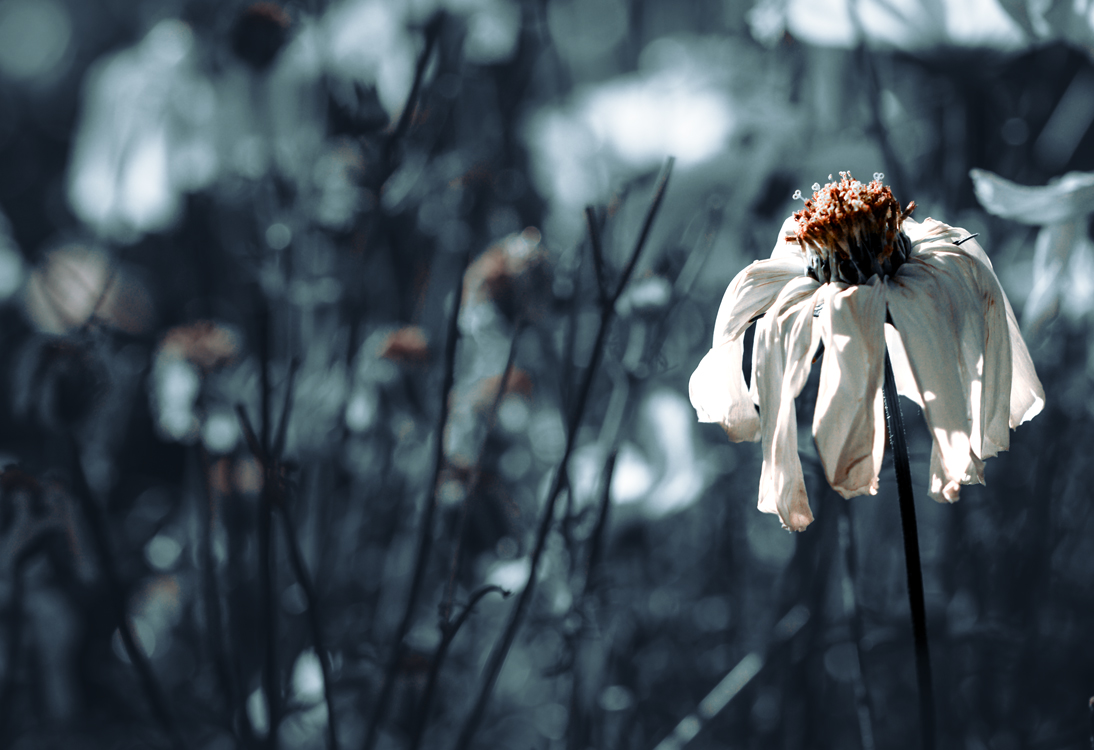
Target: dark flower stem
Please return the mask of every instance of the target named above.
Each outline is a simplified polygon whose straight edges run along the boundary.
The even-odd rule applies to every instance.
[[[397,674],[405,652],[404,640],[411,627],[432,549],[433,529],[439,479],[445,464],[444,449],[444,436],[448,424],[450,393],[454,385],[457,347],[459,336],[459,317],[463,302],[463,278],[470,261],[470,253],[465,253],[454,275],[456,282],[450,314],[447,325],[440,407],[434,432],[433,469],[418,529],[417,551],[410,587],[402,616],[393,638],[391,652],[385,668],[383,681],[377,693],[369,719],[362,750],[371,750],[377,742],[381,725],[394,687]]]
[[[446,620],[442,628],[442,639],[432,659],[426,685],[418,709],[418,718],[413,727],[410,750],[418,750],[421,746],[440,671],[451,645],[460,629],[472,613],[476,604],[489,593],[497,592],[507,599],[511,592],[495,585],[488,585],[480,588],[471,594],[468,603],[454,620]]]
[[[908,590],[914,638],[922,740],[923,750],[933,750],[936,746],[936,719],[927,630],[924,594],[908,451],[893,370],[887,350],[884,362],[884,398],[889,436],[894,458],[903,534]]]
[[[453,549],[448,579],[440,610],[440,623],[443,630],[450,620],[462,550],[462,543],[471,506],[475,499],[481,478],[482,450],[479,459],[467,485],[466,493],[462,503],[454,537]],[[515,364],[518,341],[526,323],[519,322],[515,327],[505,367],[499,381],[497,390],[485,418],[485,433],[482,439],[482,445],[484,450],[493,428]]]
[[[601,301],[601,319],[592,352],[592,358],[583,375],[570,416],[564,452],[552,482],[537,529],[534,547],[530,558],[529,577],[512,610],[509,620],[492,653],[484,670],[483,680],[471,711],[460,732],[454,746],[458,750],[468,750],[483,718],[495,683],[522,622],[535,590],[539,565],[554,518],[557,501],[567,481],[567,465],[575,444],[577,431],[584,413],[593,380],[603,353],[616,305],[636,266],[663,198],[674,160],[670,157],[661,173],[640,234],[614,293]]]
[[[327,729],[328,742],[330,750],[339,750],[337,735],[333,694],[331,657],[324,638],[324,626],[318,593],[306,566],[295,531],[295,526],[287,503],[282,503],[280,507],[286,544],[294,574],[305,593],[309,624],[317,657],[319,661],[323,678],[323,691],[328,714]]]
[[[217,522],[217,498],[212,485],[210,459],[204,447],[199,445],[197,450],[204,494],[201,541],[202,579],[207,625],[207,636],[216,674],[225,703],[225,707],[232,722],[236,720],[242,699],[232,679],[222,626],[223,613],[213,550],[213,536]],[[247,720],[241,720],[240,725],[244,733],[250,728]]]
[[[71,433],[67,437],[72,475],[73,489],[88,524],[120,636],[131,664],[136,672],[154,717],[170,740],[172,747],[176,750],[183,750],[186,746],[177,726],[166,696],[147,658],[136,641],[131,621],[128,615],[126,596],[118,566],[110,540],[107,524],[104,514],[93,495],[81,462],[80,448],[75,437]]]

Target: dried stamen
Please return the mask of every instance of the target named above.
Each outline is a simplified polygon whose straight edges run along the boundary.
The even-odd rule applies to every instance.
[[[873,276],[891,276],[907,258],[911,249],[911,243],[900,227],[915,208],[914,201],[902,210],[888,187],[881,183],[882,173],[875,173],[873,182],[865,183],[855,180],[849,172],[840,172],[840,182],[830,182],[823,187],[815,183],[812,200],[807,200],[804,209],[794,214],[798,227],[797,235],[787,238],[799,242],[807,260],[807,274],[822,282],[838,281],[860,285]]]

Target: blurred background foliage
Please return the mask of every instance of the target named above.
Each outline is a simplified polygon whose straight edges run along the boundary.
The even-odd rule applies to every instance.
[[[668,747],[721,748],[916,747],[913,664],[894,482],[887,460],[878,497],[844,502],[828,490],[806,430],[801,447],[817,523],[795,536],[755,509],[760,450],[695,422],[685,383],[704,353],[724,286],[743,265],[768,253],[795,191],[848,168],[860,177],[878,171],[916,211],[977,232],[1018,311],[1048,397],[1047,406],[954,507],[918,504],[942,748],[1067,748],[1085,744],[1094,673],[1091,532],[1091,312],[1094,272],[1088,229],[1094,150],[1094,15],[1086,2],[1004,0],[353,0],[247,4],[209,0],[0,0],[0,649],[0,745],[19,748],[230,747],[456,747],[479,695],[489,699],[469,746],[497,748],[653,748],[692,714]],[[536,558],[537,582],[492,691],[483,671],[516,606],[527,578]],[[650,205],[657,171],[671,154],[676,166],[633,277],[623,273]],[[929,440],[916,407],[906,402],[915,481],[926,487]],[[536,534],[560,460],[569,457],[552,523]],[[588,225],[603,235],[603,269],[595,268]],[[1045,186],[1039,205],[1015,185]],[[606,308],[615,318],[594,352]],[[626,280],[614,307],[602,299]]]

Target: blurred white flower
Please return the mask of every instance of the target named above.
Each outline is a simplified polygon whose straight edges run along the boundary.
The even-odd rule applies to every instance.
[[[1094,211],[1094,173],[1071,172],[1042,186],[1021,186],[986,170],[973,169],[970,173],[979,201],[989,213],[1029,225],[1041,227],[1034,249],[1032,287],[1024,309],[1023,324],[1029,334],[1036,331],[1060,312],[1076,321],[1094,309],[1094,249],[1087,232],[1090,216]]]
[[[346,0],[329,9],[322,21],[326,63],[330,73],[374,87],[380,102],[390,116],[396,116],[405,105],[413,80],[416,62],[422,44],[421,35],[412,28],[423,25],[431,14],[442,9],[463,18],[466,24],[463,52],[468,63],[491,64],[505,62],[514,53],[520,29],[521,9],[511,0],[417,0],[411,3],[388,0]]]
[[[864,185],[842,172],[843,179],[815,192],[806,209],[785,220],[771,258],[754,262],[738,274],[725,293],[715,324],[713,347],[692,375],[689,391],[701,422],[719,422],[733,441],[762,439],[763,457],[759,496],[759,510],[779,515],[785,527],[802,531],[812,520],[798,450],[795,399],[805,384],[820,342],[825,346],[812,432],[829,484],[845,497],[876,493],[885,437],[882,403],[883,361],[888,347],[899,393],[920,404],[933,437],[929,491],[934,500],[956,502],[961,484],[983,483],[983,461],[1009,448],[1009,430],[1041,412],[1045,396],[1008,302],[984,250],[964,231],[927,218],[922,224],[907,218],[914,204],[903,210],[879,180]],[[742,372],[743,332],[758,317],[750,393]]]
[[[169,228],[179,216],[182,193],[206,186],[217,172],[217,157],[206,131],[214,116],[214,92],[194,67],[192,30],[184,23],[166,19],[155,26],[137,46],[114,54],[92,66],[85,82],[84,105],[77,131],[68,180],[68,198],[77,216],[104,234],[120,241],[132,241],[143,233]]]
[[[656,166],[672,154],[680,167],[698,164],[721,152],[732,130],[735,119],[729,96],[719,77],[683,55],[659,69],[615,78],[580,91],[571,103],[561,108],[545,108],[531,118],[527,136],[536,158],[534,175],[541,193],[576,209],[604,197],[612,177],[626,177]]]
[[[786,32],[803,42],[826,47],[853,48],[864,42],[872,47],[919,52],[950,46],[985,47],[1014,51],[1028,45],[1029,37],[1022,27],[997,0],[760,0],[750,12],[748,18],[754,37],[767,44],[777,43]]]
[[[732,183],[734,191],[758,191],[764,182],[744,177],[761,171],[767,173],[775,162],[786,158],[786,143],[801,140],[797,130],[808,126],[786,100],[787,87],[774,76],[771,59],[750,44],[715,36],[678,35],[656,38],[639,54],[639,71],[579,87],[568,100],[531,111],[523,121],[522,136],[531,155],[531,179],[536,190],[548,203],[547,216],[540,229],[555,247],[578,242],[585,229],[583,209],[586,205],[608,203],[635,179],[655,171],[668,156],[675,156],[680,188],[665,207],[669,213],[682,204],[690,212]],[[746,200],[759,199],[751,193]]]

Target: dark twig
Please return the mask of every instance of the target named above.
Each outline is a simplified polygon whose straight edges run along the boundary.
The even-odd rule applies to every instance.
[[[295,532],[287,502],[280,505],[283,520],[284,534],[289,554],[289,559],[298,582],[304,590],[307,604],[308,619],[317,656],[319,660],[324,682],[324,697],[328,714],[328,739],[330,750],[338,750],[338,745],[333,698],[331,656],[326,646],[319,598],[303,558]]]
[[[385,154],[389,157],[400,139],[406,134],[416,110],[418,98],[426,69],[444,22],[444,13],[438,12],[431,18],[425,29],[425,45],[417,60],[412,86],[403,109],[395,127],[390,134],[384,146]]]
[[[258,546],[260,569],[260,610],[265,629],[265,649],[263,675],[262,681],[266,695],[269,720],[268,724],[267,745],[273,750],[278,747],[278,731],[281,715],[281,684],[277,654],[277,614],[274,595],[276,584],[275,558],[273,532],[273,483],[275,479],[269,466],[264,466],[264,476],[259,509],[259,542]]]
[[[585,211],[591,246],[600,301],[605,300],[609,294],[606,276],[604,255],[602,246],[601,227],[594,206],[587,206]]]
[[[455,591],[455,581],[458,573],[464,532],[471,505],[477,492],[481,476],[481,456],[467,484],[467,489],[462,504],[454,538],[454,546],[448,579],[440,613],[442,625],[448,622],[451,612],[451,606]],[[524,328],[519,322],[515,328],[506,363],[493,400],[485,419],[485,432],[483,439],[484,447],[494,425],[500,404],[505,394],[515,362],[518,340]]]
[[[442,639],[431,662],[429,673],[417,714],[419,719],[415,722],[410,746],[411,750],[418,750],[422,741],[440,670],[443,664],[450,646],[460,629],[467,620],[476,604],[489,593],[498,591],[505,599],[510,596],[511,592],[495,585],[487,585],[476,590],[471,595],[468,603],[454,621],[446,621],[442,629]]]
[[[602,357],[606,339],[614,314],[615,305],[626,286],[644,247],[651,227],[662,201],[674,160],[670,158],[662,172],[635,247],[615,291],[601,306],[601,318],[589,365],[585,371],[569,421],[564,452],[550,488],[538,527],[530,563],[528,580],[512,610],[509,621],[488,661],[481,686],[472,710],[462,728],[454,747],[458,750],[468,750],[481,721],[498,675],[515,638],[534,592],[539,565],[553,521],[556,504],[566,478],[566,467],[575,445],[577,431],[584,413],[593,380]]]
[[[884,401],[891,447],[893,451],[902,525],[908,588],[914,638],[922,743],[924,750],[933,750],[936,745],[936,724],[922,575],[909,458],[895,380],[889,355],[886,350],[884,365]]]
[[[185,744],[172,716],[166,696],[158,682],[147,658],[136,641],[127,611],[126,598],[110,542],[105,519],[93,495],[82,466],[78,442],[70,432],[68,439],[75,495],[87,520],[107,587],[110,600],[123,644],[130,661],[137,673],[154,716],[170,739],[172,746],[178,750],[185,748]]]
[[[3,683],[0,689],[0,742],[7,746],[14,738],[8,736],[9,723],[11,719],[16,690],[20,661],[20,655],[23,651],[25,576],[25,565],[20,561],[14,565],[12,587],[8,605],[6,629],[7,633],[7,655]]]
[[[583,587],[582,598],[596,588],[596,583],[595,573],[601,557],[610,509],[611,488],[618,451],[614,449],[608,457],[603,470],[602,488],[597,518],[589,539],[589,550],[586,565],[586,575]]]
[[[287,435],[287,431],[294,393],[295,379],[301,363],[299,357],[293,357],[291,361],[282,411],[271,454],[274,460],[280,460],[283,455]]]
[[[277,633],[276,622],[276,609],[274,603],[275,578],[272,530],[274,505],[278,502],[278,469],[267,458],[267,454],[256,435],[242,404],[237,404],[236,409],[245,439],[256,459],[263,467],[263,481],[259,512],[260,613],[266,628],[263,675],[263,688],[267,698],[268,724],[267,745],[271,748],[277,748],[277,730],[280,720],[280,677],[278,669],[276,646]]]
[[[418,548],[404,612],[394,635],[392,651],[385,669],[384,677],[370,716],[363,748],[369,750],[374,747],[405,649],[404,640],[411,627],[413,616],[424,580],[425,569],[429,560],[433,538],[433,522],[437,501],[437,487],[444,464],[444,437],[448,422],[450,393],[454,384],[456,355],[459,332],[458,322],[463,300],[463,277],[470,260],[470,253],[465,253],[456,274],[456,287],[453,293],[454,300],[447,327],[441,400],[435,431],[434,462],[432,475],[418,530]]]
[[[202,445],[198,449],[203,488],[205,496],[201,553],[202,563],[202,574],[208,634],[215,670],[230,718],[234,722],[242,702],[242,697],[237,690],[231,675],[222,626],[222,612],[213,551],[213,535],[216,524],[216,501],[210,478],[211,470],[208,453]],[[245,719],[241,724],[244,734],[248,734],[249,724]]]
[[[304,590],[307,606],[309,626],[324,680],[324,697],[328,712],[328,741],[332,750],[337,750],[338,746],[333,698],[330,656],[326,647],[319,598],[302,555],[281,478],[280,452],[283,448],[292,406],[292,395],[294,390],[295,374],[299,366],[299,359],[293,358],[273,456],[266,456],[262,451],[246,413],[241,404],[236,406],[246,441],[257,459],[263,464],[267,485],[264,485],[264,497],[272,509],[280,510],[290,563],[298,582]],[[269,486],[269,496],[266,495],[265,486]]]
[[[575,603],[575,609],[584,621],[586,597],[596,590],[598,582],[596,571],[601,555],[609,513],[612,483],[618,452],[612,449],[602,471],[601,494],[596,522],[590,535],[582,590]],[[588,728],[588,715],[585,709],[586,701],[581,665],[585,662],[580,656],[584,646],[582,642],[585,628],[582,624],[570,639],[572,652],[569,724],[567,731],[569,748],[581,750],[589,745]]]
[[[655,750],[680,750],[685,746],[746,687],[761,670],[776,647],[791,640],[810,619],[810,611],[805,605],[799,604],[789,610],[776,624],[765,649],[751,652],[741,659],[729,673],[707,694],[694,711],[678,723],[671,734],[656,745]]]

